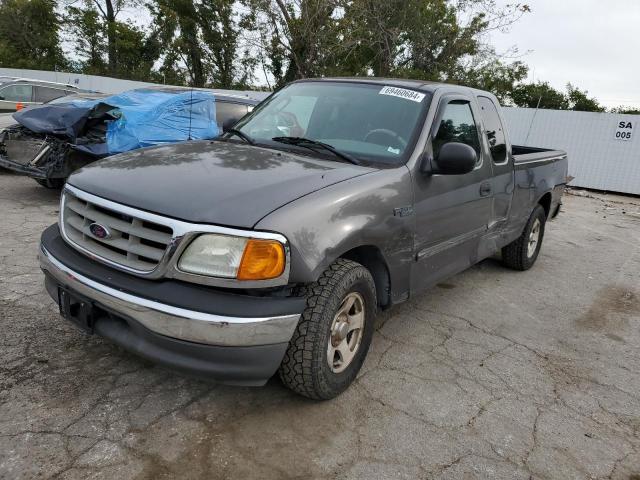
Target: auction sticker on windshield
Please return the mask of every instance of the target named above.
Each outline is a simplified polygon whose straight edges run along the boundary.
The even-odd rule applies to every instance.
[[[413,101],[419,103],[425,98],[425,94],[417,92],[412,90],[394,87],[389,86],[385,86],[378,94],[393,96]]]

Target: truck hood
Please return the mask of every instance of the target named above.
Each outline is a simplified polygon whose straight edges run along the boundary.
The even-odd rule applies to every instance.
[[[280,207],[302,196],[339,182],[374,171],[374,169],[345,163],[311,158],[295,154],[235,143],[200,141],[138,150],[95,162],[79,170],[69,177],[68,183],[80,189],[115,202],[184,221],[250,228],[266,215]]]

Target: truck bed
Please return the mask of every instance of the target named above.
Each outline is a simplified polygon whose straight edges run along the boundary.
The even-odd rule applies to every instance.
[[[515,239],[520,234],[526,223],[531,212],[532,206],[540,200],[540,195],[544,192],[551,192],[551,200],[548,214],[552,216],[555,212],[566,183],[568,166],[567,153],[561,150],[556,150],[533,147],[517,146],[513,145],[512,154],[514,158],[514,177],[515,185],[509,218],[509,231],[506,236],[511,240]]]
[[[566,151],[534,147],[512,145],[512,156],[513,154],[515,164],[549,161],[560,159],[567,156]]]

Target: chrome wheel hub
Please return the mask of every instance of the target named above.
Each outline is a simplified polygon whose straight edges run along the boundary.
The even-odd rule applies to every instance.
[[[327,361],[331,370],[335,373],[339,373],[343,371],[350,365],[356,354],[361,343],[364,325],[364,298],[358,293],[351,291],[343,300],[332,322],[328,344],[327,353]]]
[[[541,222],[537,217],[533,225],[529,235],[528,241],[527,252],[527,257],[529,258],[533,257],[540,239],[541,227]]]

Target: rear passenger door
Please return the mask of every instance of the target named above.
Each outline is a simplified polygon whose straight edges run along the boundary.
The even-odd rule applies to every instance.
[[[476,151],[478,158],[475,169],[469,173],[458,175],[425,174],[418,171],[414,176],[415,213],[416,219],[415,252],[416,256],[412,276],[412,290],[416,291],[431,286],[440,280],[465,269],[478,261],[485,251],[481,243],[492,215],[491,176],[491,166],[482,148],[480,114],[474,97],[457,94],[440,97],[438,107],[430,137],[424,157],[437,159],[440,147],[449,142],[458,142],[468,144]]]
[[[503,121],[499,113],[499,106],[496,100],[487,96],[478,96],[477,98],[481,113],[483,128],[483,136],[488,148],[493,174],[491,179],[493,194],[492,217],[489,223],[489,230],[498,232],[507,220],[514,189],[514,172],[512,160],[510,153],[510,147],[507,142]]]

